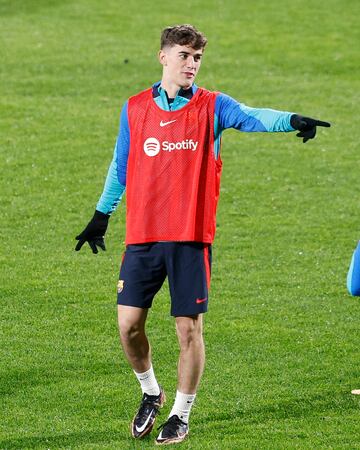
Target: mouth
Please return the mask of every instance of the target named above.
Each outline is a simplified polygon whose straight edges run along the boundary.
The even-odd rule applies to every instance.
[[[192,78],[196,75],[192,72],[184,72],[184,75],[188,78]]]

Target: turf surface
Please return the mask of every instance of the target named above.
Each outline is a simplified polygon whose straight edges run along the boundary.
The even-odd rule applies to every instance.
[[[152,448],[155,434],[139,443],[130,439],[129,424],[139,401],[139,388],[119,349],[116,324],[115,290],[124,236],[124,204],[113,217],[107,236],[107,252],[94,257],[89,250],[74,253],[74,237],[90,219],[103,184],[117,132],[120,108],[125,99],[160,78],[160,67],[156,59],[160,29],[170,24],[192,22],[208,36],[209,42],[197,83],[224,92],[247,104],[299,112],[333,123],[331,129],[321,130],[315,140],[304,145],[292,134],[241,134],[231,130],[224,134],[222,154],[224,167],[213,268],[211,306],[206,318],[207,366],[192,415],[190,438],[181,448],[224,449],[360,448],[359,399],[349,393],[359,386],[359,300],[348,295],[345,288],[346,273],[353,248],[360,236],[358,130],[359,117],[358,42],[359,1],[353,0],[255,2],[216,0],[185,3],[96,0],[0,0],[0,88],[1,224],[0,435],[0,449],[111,449]],[[173,322],[169,315],[168,292],[165,286],[157,298],[147,328],[154,350],[154,367],[169,396],[159,424],[169,410],[176,387],[177,345]]]

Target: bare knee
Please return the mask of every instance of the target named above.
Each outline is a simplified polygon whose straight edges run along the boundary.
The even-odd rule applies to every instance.
[[[131,321],[125,320],[119,320],[119,329],[121,340],[127,342],[135,340],[138,336],[144,333],[144,331],[140,324],[136,323],[132,323]]]
[[[145,334],[145,324],[146,316],[142,315],[137,315],[130,313],[133,311],[127,312],[129,311],[122,311],[121,312],[119,308],[118,319],[118,323],[121,340],[124,342],[130,342],[136,340],[140,336]]]
[[[200,314],[199,316],[187,317],[178,317],[176,320],[176,328],[179,344],[181,349],[186,349],[194,345],[202,344],[203,340],[202,333],[202,322]]]

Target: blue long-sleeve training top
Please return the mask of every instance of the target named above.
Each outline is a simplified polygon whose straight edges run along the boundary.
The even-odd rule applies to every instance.
[[[220,92],[216,99],[214,125],[214,146],[215,158],[218,158],[220,150],[220,141],[223,131],[229,128],[233,128],[245,132],[284,132],[295,131],[290,122],[290,118],[294,113],[263,108],[251,108],[227,95]],[[111,214],[117,207],[125,191],[127,166],[130,144],[130,134],[127,110],[129,102],[125,102],[121,112],[119,131],[115,146],[113,157],[109,169],[102,194],[97,204],[96,209],[106,214]],[[154,100],[161,109],[168,111],[179,110],[191,100],[197,89],[195,84],[187,90],[180,89],[175,99],[169,99],[165,90],[160,87],[160,82],[156,82],[152,88]]]

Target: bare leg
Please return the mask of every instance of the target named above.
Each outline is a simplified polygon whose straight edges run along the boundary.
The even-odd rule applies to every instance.
[[[145,333],[145,326],[148,310],[140,308],[121,305],[118,305],[118,320],[121,343],[125,354],[141,385],[143,393],[143,397],[138,411],[135,415],[131,424],[131,433],[133,437],[137,439],[149,434],[153,427],[159,410],[163,405],[165,401],[165,396],[164,392],[159,386],[156,380],[152,369],[151,360],[151,351],[149,343]],[[158,392],[151,393],[155,386]],[[144,372],[148,372],[147,377],[143,378]]]
[[[148,312],[149,310],[130,306],[118,305],[118,321],[121,344],[127,359],[133,369],[138,373],[146,372],[151,367],[151,349],[145,333],[145,324]]]
[[[180,347],[180,354],[178,364],[178,391],[188,394],[195,394],[203,372],[205,361],[205,351],[202,333],[202,314],[189,317],[176,317],[176,329]]]

